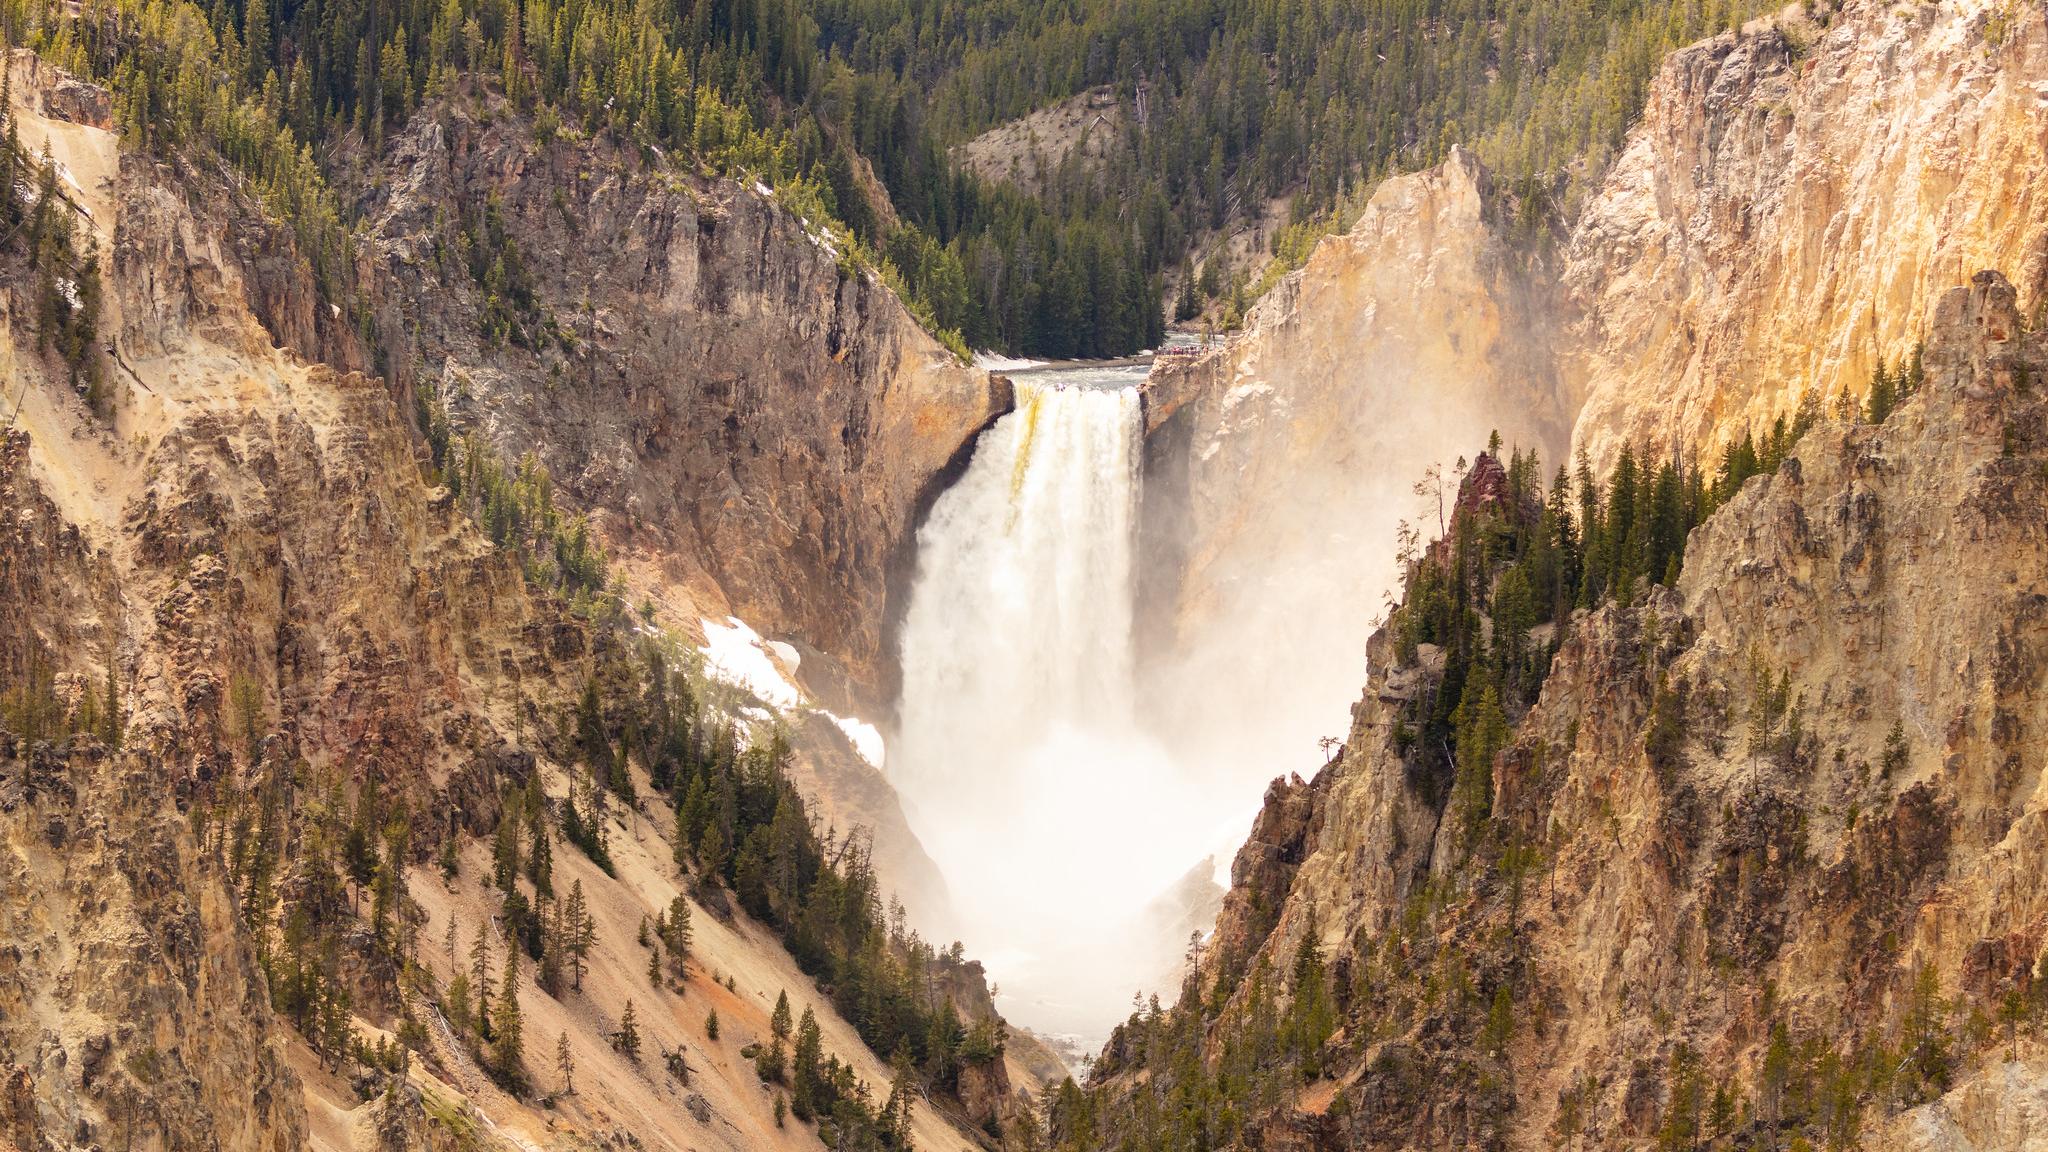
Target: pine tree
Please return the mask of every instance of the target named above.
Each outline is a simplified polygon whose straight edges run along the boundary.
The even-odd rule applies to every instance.
[[[1457,734],[1457,761],[1454,798],[1464,824],[1468,840],[1478,832],[1491,813],[1492,793],[1492,763],[1495,756],[1508,743],[1508,726],[1494,686],[1487,682],[1476,700],[1471,697],[1469,688],[1455,715]]]
[[[1932,963],[1924,963],[1917,970],[1901,1026],[1901,1090],[1909,1104],[1938,1097],[1947,1091],[1955,1068],[1954,1044],[1946,1024],[1949,1005],[1941,993],[1939,972]]]
[[[1879,357],[1873,372],[1864,415],[1867,422],[1874,425],[1883,424],[1899,400],[1899,382],[1883,358]]]
[[[491,1036],[492,1030],[489,1013],[485,1010],[492,984],[490,972],[491,949],[487,925],[479,924],[471,951],[471,987],[478,999],[477,1019],[480,1033],[487,1039]]]
[[[517,1092],[523,1079],[522,1017],[518,997],[518,950],[507,951],[501,990],[493,1022],[492,1063],[500,1082]]]
[[[521,870],[521,849],[519,832],[517,823],[508,810],[500,820],[494,834],[493,846],[494,880],[496,886],[508,895],[514,891],[515,881]]]
[[[451,980],[442,1003],[448,1016],[458,1029],[466,1032],[473,1027],[470,978],[466,972],[457,971]]]
[[[1506,1046],[1512,1036],[1514,1025],[1514,1008],[1511,985],[1504,981],[1498,986],[1489,1011],[1482,1039],[1482,1047],[1497,1057],[1504,1057]]]
[[[1193,319],[1199,312],[1200,307],[1195,290],[1195,276],[1191,261],[1184,259],[1178,278],[1178,287],[1174,317],[1177,322],[1183,322]]]
[[[692,939],[690,908],[686,899],[679,894],[673,898],[661,927],[660,937],[668,945],[670,965],[675,978],[681,982],[687,975],[687,960]]]
[[[1902,721],[1895,721],[1887,734],[1880,762],[1881,777],[1889,780],[1903,772],[1909,763],[1909,748]]]
[[[705,1034],[708,1039],[715,1041],[719,1038],[719,1021],[715,1009],[707,1013],[704,1024]]]
[[[1283,1038],[1297,1056],[1305,1079],[1321,1076],[1320,1051],[1336,1027],[1337,1015],[1319,942],[1321,931],[1317,917],[1311,909],[1308,925],[1297,948],[1292,974],[1292,996],[1282,1028]]]
[[[244,15],[243,37],[247,62],[247,81],[253,84],[260,84],[261,79],[270,66],[271,50],[270,14],[266,0],[249,0]]]
[[[569,1040],[565,1029],[559,1033],[556,1049],[556,1068],[562,1082],[562,1095],[575,1095],[575,1088],[573,1082],[574,1063]]]
[[[892,1060],[892,1083],[891,1090],[878,1121],[885,1138],[894,1148],[907,1152],[912,1148],[912,1104],[915,1091],[915,1076],[908,1047],[899,1047]]]
[[[526,862],[526,873],[538,897],[545,898],[553,896],[552,877],[552,850],[547,819],[547,801],[539,786],[539,777],[530,779],[526,802],[529,838],[532,847]]]
[[[792,1026],[792,1014],[786,991],[786,989],[778,992],[778,998],[771,1015],[771,1035],[777,1039],[785,1039],[790,1035]]]
[[[559,995],[566,961],[565,948],[567,942],[564,926],[562,901],[550,901],[544,908],[542,916],[542,947],[539,970],[536,975],[536,983],[551,996]]]
[[[637,1064],[640,1046],[640,1039],[634,1002],[629,998],[626,1003],[614,1041],[615,1048],[633,1062]]]
[[[595,925],[586,903],[580,879],[573,881],[567,904],[562,913],[563,946],[569,961],[568,965],[574,988],[580,991],[588,954],[595,941]]]
[[[812,1009],[807,1006],[798,1026],[792,1070],[793,1088],[792,1108],[799,1120],[810,1121],[824,1102],[821,1096],[822,1034]]]
[[[679,876],[687,876],[689,872],[689,857],[695,842],[696,829],[701,826],[692,823],[694,799],[697,810],[701,810],[703,793],[701,776],[692,779],[684,800],[676,808],[672,852],[673,860]]]

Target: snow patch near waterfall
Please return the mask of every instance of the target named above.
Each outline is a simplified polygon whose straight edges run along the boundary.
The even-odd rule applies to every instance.
[[[876,726],[856,718],[841,716],[831,712],[821,710],[823,714],[835,723],[847,737],[859,755],[872,766],[880,768],[884,766],[886,752],[884,738]]]
[[[742,687],[779,711],[798,706],[801,695],[772,659],[770,647],[757,632],[736,617],[728,616],[724,625],[706,618],[700,621],[706,640],[702,648],[707,668],[713,675]]]
[[[704,656],[706,670],[711,676],[746,690],[769,707],[743,707],[739,713],[745,718],[766,724],[789,712],[813,706],[788,676],[801,666],[801,654],[787,642],[767,640],[739,618],[728,616],[724,625],[707,618],[700,621],[706,642],[699,650]],[[822,708],[815,709],[844,733],[858,755],[876,769],[884,766],[885,744],[880,730],[873,724],[853,716],[842,716]]]

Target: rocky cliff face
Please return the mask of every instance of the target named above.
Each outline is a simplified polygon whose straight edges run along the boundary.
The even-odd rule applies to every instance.
[[[299,1147],[305,1122],[297,1087],[274,1044],[267,998],[218,864],[196,852],[153,764],[88,737],[60,749],[10,732],[0,733],[0,1143],[27,1151],[119,1141],[280,1150]],[[0,440],[0,487],[8,513],[0,586],[8,621],[0,646],[16,728],[29,727],[13,694],[27,681],[61,678],[67,694],[103,691],[58,653],[120,653],[120,596],[111,565],[43,493],[33,471],[31,436],[11,429]]]
[[[1903,6],[1855,2],[1782,17],[1774,27],[1723,36],[1672,55],[1652,87],[1642,121],[1574,230],[1564,277],[1577,314],[1563,376],[1584,405],[1574,438],[1603,467],[1627,440],[1661,451],[1707,449],[1792,409],[1808,388],[1823,399],[1864,392],[1879,357],[1902,360],[1925,334],[1932,300],[1982,267],[2002,270],[2016,285],[2023,315],[2037,311],[2048,270],[2048,140],[2041,131],[2042,101],[2048,98],[2048,32],[2038,8],[1980,0],[1953,4]]]
[[[164,167],[121,152],[104,127],[62,118],[105,101],[57,73],[17,74],[15,114],[30,149],[47,141],[105,258],[108,401],[90,409],[34,335],[28,275],[14,252],[0,259],[0,359],[10,383],[0,457],[0,1146],[31,1152],[98,1146],[324,1149],[587,1146],[637,1139],[670,1147],[793,1148],[814,1140],[808,1128],[782,1125],[740,1045],[765,1034],[777,992],[816,1006],[825,1044],[868,1085],[886,1085],[890,1072],[767,931],[699,906],[688,999],[650,980],[635,928],[680,895],[667,812],[614,805],[606,817],[616,875],[561,843],[557,876],[584,884],[595,932],[586,988],[558,999],[525,977],[514,986],[528,1022],[528,1075],[557,1089],[556,1043],[573,1053],[578,1092],[546,1109],[497,1089],[437,1007],[457,964],[434,945],[457,919],[470,933],[509,916],[480,838],[499,825],[508,787],[561,797],[581,772],[561,752],[578,688],[617,634],[523,574],[513,549],[493,547],[447,488],[429,485],[427,453],[393,388],[277,347],[281,338],[321,345],[306,264],[250,242],[270,229],[257,205],[205,163]],[[285,1008],[304,990],[303,925],[266,902],[281,893],[284,910],[327,918],[334,976],[318,1011]],[[375,794],[390,820],[368,831],[378,882],[332,879],[348,848],[339,820]],[[913,1119],[918,1146],[966,1150],[974,1139],[933,1108]],[[650,1054],[632,1063],[609,1040],[634,999]],[[871,420],[896,431],[925,410],[891,398]],[[397,1033],[418,1055],[394,1068],[388,1042]],[[725,1020],[724,1045],[704,1036],[709,1006]],[[391,931],[416,941],[405,964],[393,958]]]
[[[1413,762],[1408,707],[1433,693],[1440,667],[1427,648],[1405,661],[1384,632],[1342,759],[1310,785],[1276,782],[1238,864],[1209,960],[1236,953],[1239,984],[1196,988],[1219,1013],[1217,1041],[1260,1011],[1260,995],[1298,1000],[1301,942],[1316,942],[1332,973],[1340,1022],[1307,1086],[1247,1129],[1265,1147],[1634,1146],[1657,1140],[1781,1143],[1796,1134],[1878,1148],[2030,1147],[2039,1071],[2037,976],[2048,925],[2041,864],[2048,584],[2048,543],[2033,512],[2048,495],[2048,404],[2035,384],[2048,342],[2024,329],[2012,285],[1986,272],[1928,309],[1927,386],[1881,426],[1823,421],[1773,474],[1754,480],[1694,534],[1678,586],[1575,616],[1539,697],[1494,763],[1483,844],[1451,818],[1447,793]]]
[[[537,145],[533,124],[500,104],[462,99],[423,112],[377,163],[387,176],[363,195],[407,345],[393,365],[437,392],[456,430],[476,432],[511,460],[531,451],[548,467],[570,505],[588,512],[642,587],[704,616],[738,615],[770,638],[804,644],[806,681],[876,717],[894,698],[889,623],[907,589],[914,524],[981,429],[1010,406],[1007,384],[959,364],[925,333],[871,272],[853,272],[829,240],[763,190],[648,165],[629,149],[563,138]]]
[[[471,435],[509,462],[530,456],[548,471],[565,507],[588,515],[634,605],[655,604],[681,629],[732,615],[803,655],[795,676],[821,707],[883,723],[893,709],[896,680],[894,629],[910,595],[916,523],[965,464],[975,436],[1011,406],[1008,381],[962,365],[925,333],[872,271],[856,271],[828,238],[763,187],[685,173],[612,142],[561,136],[540,144],[533,122],[499,100],[472,90],[426,110],[371,163],[380,176],[361,193],[379,265],[380,330],[392,334],[386,364],[460,435]],[[888,884],[922,909],[943,909],[946,887],[906,823],[888,780],[831,733],[799,741],[800,780],[829,824],[870,831]]]
[[[1196,359],[1161,359],[1146,385],[1148,441],[1144,486],[1141,602],[1149,614],[1148,654],[1163,678],[1156,698],[1202,700],[1189,714],[1201,745],[1226,738],[1200,716],[1237,730],[1246,711],[1271,720],[1257,729],[1261,747],[1287,746],[1312,764],[1314,741],[1363,677],[1367,617],[1394,575],[1390,543],[1399,522],[1425,514],[1408,489],[1424,469],[1483,443],[1489,429],[1554,459],[1567,439],[1570,417],[1554,375],[1546,267],[1514,241],[1489,177],[1468,152],[1459,151],[1439,168],[1385,181],[1349,234],[1324,240],[1301,271],[1286,278],[1255,308],[1242,335]],[[1209,694],[1221,685],[1233,693],[1228,702]]]

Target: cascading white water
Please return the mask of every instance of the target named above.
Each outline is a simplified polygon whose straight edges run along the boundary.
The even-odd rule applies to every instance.
[[[961,936],[1005,990],[1006,1012],[1037,1027],[1095,1035],[1125,1011],[1140,982],[1157,980],[1174,947],[1143,921],[1146,907],[1215,845],[1222,814],[1212,809],[1138,723],[1133,681],[1132,590],[1140,453],[1139,369],[1018,374],[1017,409],[985,433],[963,478],[940,498],[918,536],[918,572],[902,637],[903,691],[899,731],[888,765],[916,833],[949,882]]]

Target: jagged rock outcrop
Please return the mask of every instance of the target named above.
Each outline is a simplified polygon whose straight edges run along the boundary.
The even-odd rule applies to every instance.
[[[1539,696],[1492,767],[1486,840],[1450,817],[1450,792],[1413,765],[1404,716],[1439,674],[1426,647],[1404,662],[1383,632],[1343,758],[1307,788],[1276,783],[1259,827],[1290,830],[1247,845],[1216,937],[1282,982],[1313,925],[1350,1017],[1321,1057],[1327,1083],[1252,1125],[1272,1147],[1641,1145],[1668,1131],[1706,1131],[1708,1096],[1730,1094],[1718,1134],[1783,1142],[1781,1122],[1876,1148],[2031,1147],[2040,1056],[2029,1005],[2048,936],[2040,749],[2048,735],[2048,540],[2035,513],[2048,499],[2048,403],[2032,381],[2048,362],[2048,339],[2024,331],[2013,286],[1987,271],[1929,309],[1926,385],[1881,426],[1822,421],[1773,474],[1755,479],[1692,535],[1678,586],[1576,615]],[[1257,891],[1295,828],[1309,830],[1281,904]],[[2018,1062],[2008,1062],[2006,1034],[1981,1024],[2020,1004]],[[1669,1128],[1684,1092],[1698,1130]],[[1256,1011],[1241,984],[1222,1019]],[[1814,1103],[1847,1083],[1845,1106]],[[1772,1055],[1779,1028],[1798,1042]]]
[[[1469,153],[1458,149],[1442,166],[1383,182],[1350,232],[1323,240],[1302,270],[1285,278],[1254,308],[1243,334],[1197,358],[1162,358],[1148,379],[1141,588],[1149,659],[1167,673],[1154,698],[1198,701],[1174,725],[1195,732],[1194,745],[1226,739],[1205,717],[1236,729],[1247,712],[1264,717],[1256,732],[1263,747],[1283,745],[1310,756],[1321,725],[1343,705],[1363,677],[1369,613],[1393,578],[1396,525],[1417,512],[1408,488],[1425,469],[1469,450],[1496,427],[1509,441],[1556,458],[1567,438],[1571,415],[1554,374],[1548,270],[1516,236],[1488,174]],[[1265,684],[1277,689],[1246,700],[1236,690]]]
[[[1825,401],[1846,391],[1860,398],[1880,356],[1900,361],[1926,333],[1929,309],[1941,290],[1986,267],[2002,270],[2018,288],[2022,315],[2037,311],[2048,272],[2048,143],[2041,130],[2042,101],[2048,98],[2048,29],[2038,8],[1986,0],[1903,6],[1852,0],[1805,16],[1790,8],[1769,26],[1729,33],[1671,55],[1651,88],[1642,120],[1574,228],[1563,278],[1577,311],[1563,376],[1585,403],[1573,440],[1605,468],[1625,440],[1658,452],[1706,450],[1793,409],[1809,387]]]
[[[887,623],[907,588],[913,527],[980,431],[1010,406],[1007,384],[954,362],[871,271],[854,271],[832,242],[763,189],[643,162],[636,147],[562,137],[537,145],[532,123],[491,98],[444,101],[420,114],[377,162],[387,177],[366,192],[363,206],[407,341],[395,366],[437,389],[456,429],[477,432],[509,459],[534,451],[574,506],[591,514],[621,559],[664,597],[717,619],[733,612],[769,637],[805,644],[805,680],[840,685],[865,714],[879,716],[894,695]],[[467,238],[468,252],[449,248],[451,229]]]
[[[0,1106],[0,1143],[10,1140],[23,1151],[129,1143],[290,1152],[303,1146],[305,1119],[296,1079],[285,1065],[264,985],[217,858],[196,848],[153,763],[141,756],[119,755],[87,737],[63,747],[20,747],[9,736],[0,752],[0,1065],[0,1088],[13,1098]]]

